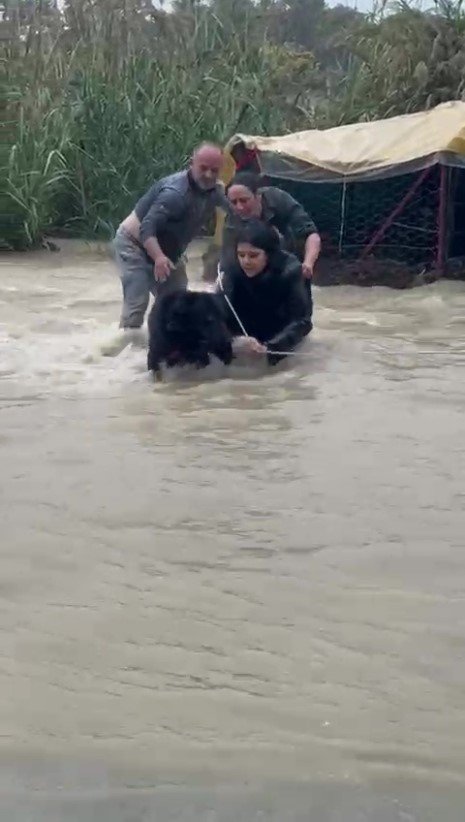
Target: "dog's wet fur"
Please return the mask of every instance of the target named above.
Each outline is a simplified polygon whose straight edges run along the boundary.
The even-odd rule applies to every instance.
[[[148,318],[149,344],[148,349],[147,368],[156,376],[160,377],[162,365],[171,368],[176,366],[191,365],[197,368],[202,368],[209,365],[212,354],[225,364],[230,364],[233,358],[231,335],[226,325],[219,295],[210,293],[178,290],[156,299]]]

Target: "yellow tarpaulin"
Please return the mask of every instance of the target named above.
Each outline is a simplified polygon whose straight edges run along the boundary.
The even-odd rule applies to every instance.
[[[238,144],[257,151],[261,168],[266,174],[284,179],[318,183],[372,180],[416,171],[439,162],[451,165],[465,165],[465,102],[451,100],[428,111],[399,116],[379,121],[359,123],[323,130],[311,130],[275,137],[255,136],[236,134],[227,143],[222,177],[226,184],[234,174],[235,164],[231,153]],[[214,240],[217,245],[221,240],[223,215],[219,212]]]
[[[241,141],[248,148],[257,148],[265,172],[289,178],[323,182],[345,179],[370,179],[411,171],[442,159],[452,165],[465,165],[465,102],[454,101],[442,104],[429,111],[395,117],[379,121],[353,124],[325,130],[312,130],[276,137],[236,135],[227,143],[227,154]]]

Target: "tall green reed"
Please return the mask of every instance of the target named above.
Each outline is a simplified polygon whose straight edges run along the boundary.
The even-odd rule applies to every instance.
[[[234,132],[275,133],[379,118],[426,108],[446,99],[465,99],[465,19],[460,0],[436,0],[434,12],[422,12],[401,1],[387,15],[382,11],[359,19],[345,32],[339,32],[337,44],[350,56],[340,67],[329,59],[327,69],[317,65],[312,55],[267,37],[266,13],[257,14],[257,3],[239,26],[231,17],[223,19],[200,3],[195,13],[157,14],[142,0],[66,0],[63,14],[52,13],[50,4],[33,4],[33,16],[2,49],[0,145],[0,247],[25,247],[37,245],[47,233],[61,232],[82,236],[108,236],[152,179],[185,165],[194,145],[205,138],[225,142]]]
[[[216,18],[202,13],[192,18],[186,27],[165,33],[163,40],[138,48],[132,34],[123,36],[120,30],[104,20],[72,42],[56,40],[45,49],[16,64],[23,91],[15,107],[16,128],[6,171],[6,190],[12,212],[21,225],[20,237],[9,236],[10,246],[36,245],[47,232],[61,232],[83,236],[110,236],[121,219],[152,180],[185,165],[196,143],[208,138],[223,143],[237,130],[256,132],[284,131],[288,84],[292,69],[283,72],[283,51],[269,46],[265,37],[254,34],[248,42],[243,33],[231,37]]]

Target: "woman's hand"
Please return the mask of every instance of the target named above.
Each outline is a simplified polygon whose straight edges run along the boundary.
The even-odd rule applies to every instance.
[[[315,262],[313,258],[309,257],[305,258],[302,264],[302,269],[303,275],[305,279],[312,279],[313,275],[314,268]]]
[[[321,250],[321,239],[319,235],[314,232],[307,237],[305,248],[305,253],[302,268],[303,275],[305,279],[312,279],[315,265]]]
[[[234,353],[243,353],[261,355],[267,353],[267,348],[257,340],[255,338],[247,336],[243,336],[239,337],[236,337],[233,343],[233,349]]]
[[[265,345],[264,345],[254,338],[248,338],[249,342],[249,352],[255,354],[261,355],[266,353],[267,349]]]

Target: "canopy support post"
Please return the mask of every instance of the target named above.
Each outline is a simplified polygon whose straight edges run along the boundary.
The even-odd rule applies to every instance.
[[[339,233],[339,255],[342,256],[344,235],[345,230],[346,208],[346,180],[344,179],[342,191],[341,204],[340,232]]]
[[[441,277],[445,276],[447,252],[447,208],[448,170],[446,166],[440,165],[440,183],[439,192],[438,215],[438,222],[436,266]]]

